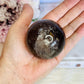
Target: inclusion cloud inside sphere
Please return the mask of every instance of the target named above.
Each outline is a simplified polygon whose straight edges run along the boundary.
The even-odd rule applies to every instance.
[[[28,30],[26,41],[28,48],[31,52],[31,53],[35,54],[33,55],[39,58],[45,59],[49,59],[54,57],[58,55],[62,50],[64,48],[65,42],[65,35],[63,31],[60,26],[56,23],[50,20],[42,20],[38,21],[32,24]]]

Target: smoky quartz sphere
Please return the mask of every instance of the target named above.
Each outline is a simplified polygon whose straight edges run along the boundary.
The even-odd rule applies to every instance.
[[[62,29],[56,22],[49,20],[40,20],[32,24],[28,30],[27,35],[26,41],[28,49],[32,52],[30,53],[33,53],[33,55],[39,58],[45,59],[49,59],[54,57],[58,55],[62,50],[64,48],[65,40],[65,35]]]

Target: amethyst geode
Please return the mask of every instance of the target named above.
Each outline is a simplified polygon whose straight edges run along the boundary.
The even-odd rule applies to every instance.
[[[6,42],[5,41],[6,37],[10,27],[18,18],[20,16],[22,9],[22,5],[23,7],[22,3],[21,3],[17,0],[0,0],[0,43]]]
[[[39,9],[39,0],[0,0],[0,43],[4,43],[8,32],[12,24],[14,24],[14,23],[19,17],[22,11],[23,5],[26,4],[30,4],[32,7],[34,11],[34,13],[33,20],[34,20],[39,17],[40,12]]]
[[[28,49],[29,49],[34,55],[35,56],[39,58],[45,59],[49,59],[54,57],[58,55],[62,50],[64,48],[65,40],[65,35],[63,31],[60,26],[56,23],[50,20],[41,20],[39,21],[38,21],[32,24],[29,29],[27,35],[26,41]]]

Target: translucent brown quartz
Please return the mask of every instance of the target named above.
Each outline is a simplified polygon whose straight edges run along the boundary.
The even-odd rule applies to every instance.
[[[63,50],[65,43],[65,35],[61,27],[56,23],[50,20],[41,20],[39,21],[38,21],[32,24],[28,30],[26,38],[26,44],[31,53],[35,56],[39,58],[45,59],[49,59],[55,57],[56,55],[57,57],[59,53]]]

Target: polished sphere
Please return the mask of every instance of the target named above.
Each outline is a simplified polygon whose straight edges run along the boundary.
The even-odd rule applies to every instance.
[[[28,48],[31,52],[32,54],[33,52],[33,55],[39,58],[45,59],[49,59],[54,57],[58,55],[62,50],[64,48],[65,42],[65,35],[63,31],[59,25],[53,21],[49,20],[40,20],[32,24],[28,30],[26,39],[26,43]]]

